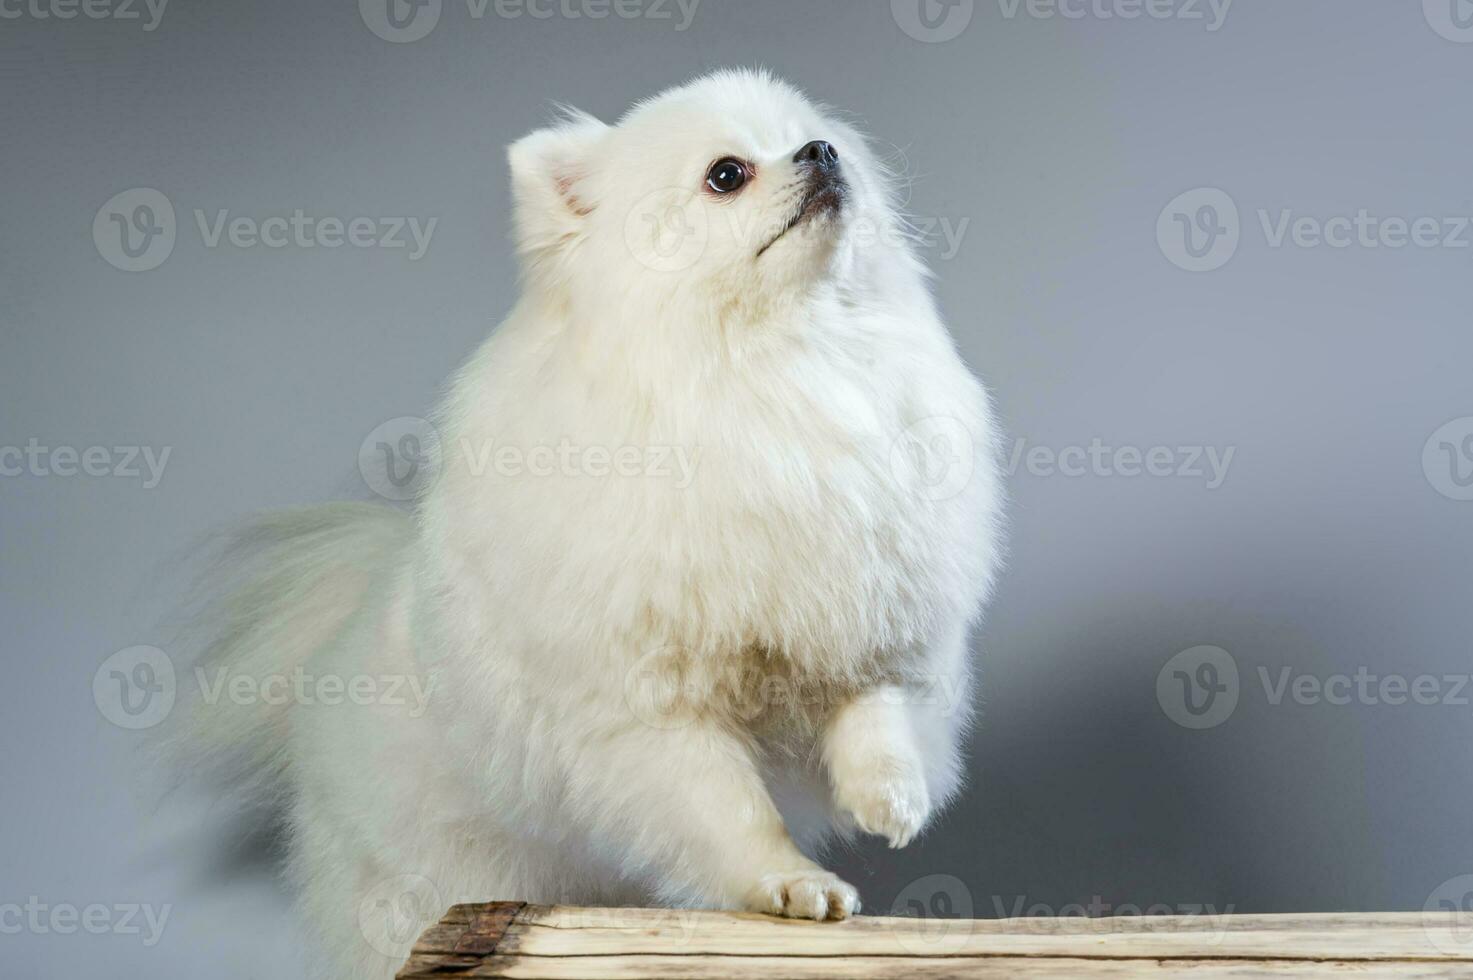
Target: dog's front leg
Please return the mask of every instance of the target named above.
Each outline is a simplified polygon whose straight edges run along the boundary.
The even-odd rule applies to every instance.
[[[715,722],[699,719],[673,729],[629,723],[603,729],[584,738],[572,771],[579,806],[612,851],[628,855],[626,869],[654,877],[662,900],[677,904],[738,908],[796,918],[844,919],[859,908],[857,890],[803,856],[794,843],[765,787],[749,745]]]
[[[837,805],[864,832],[886,838],[893,849],[906,846],[924,826],[933,809],[921,745],[906,706],[912,695],[901,687],[882,686],[839,708],[830,719],[823,737],[823,756]]]

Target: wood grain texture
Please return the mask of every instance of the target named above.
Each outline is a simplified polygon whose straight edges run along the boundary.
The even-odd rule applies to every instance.
[[[1200,980],[1248,977],[1304,977],[1473,978],[1473,914],[1448,912],[1371,914],[1143,916],[1089,919],[1078,917],[973,920],[861,917],[842,923],[817,923],[738,913],[681,910],[581,908],[505,903],[455,906],[420,938],[399,980],[465,977],[550,978],[654,978],[702,980],[762,975],[787,978],[1095,978],[1180,975]]]

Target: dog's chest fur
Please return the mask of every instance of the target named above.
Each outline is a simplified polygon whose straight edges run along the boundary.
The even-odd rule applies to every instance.
[[[572,650],[619,645],[679,675],[688,692],[756,725],[771,712],[790,713],[911,674],[939,630],[975,601],[977,560],[990,545],[973,499],[932,500],[916,494],[896,465],[907,427],[917,419],[945,414],[979,431],[986,428],[985,396],[948,346],[909,345],[856,331],[836,342],[828,335],[729,366],[699,384],[678,376],[661,380],[658,399],[644,395],[613,370],[602,376],[550,372],[538,379],[539,390],[515,392],[505,374],[481,380],[478,387],[500,394],[495,403],[463,412],[452,440],[526,446],[570,436],[576,444],[681,451],[695,463],[686,478],[556,476],[540,481],[495,481],[458,472],[453,453],[440,493],[454,519],[470,532],[445,538],[512,606],[566,610],[560,622],[542,625]]]

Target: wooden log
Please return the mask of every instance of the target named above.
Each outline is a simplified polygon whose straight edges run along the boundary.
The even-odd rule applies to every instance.
[[[1352,914],[1142,916],[1103,918],[1066,917],[969,920],[861,916],[843,923],[818,923],[739,913],[685,910],[584,908],[501,902],[455,906],[420,938],[398,980],[467,977],[701,980],[762,975],[786,978],[1086,978],[1181,975],[1195,979],[1340,976],[1410,978],[1473,978],[1473,914],[1453,912]]]

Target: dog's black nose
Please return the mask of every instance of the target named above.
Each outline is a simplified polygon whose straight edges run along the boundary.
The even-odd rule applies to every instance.
[[[828,141],[816,140],[808,143],[801,148],[793,158],[794,162],[801,165],[811,165],[823,170],[834,170],[837,166],[840,159],[836,150]]]

